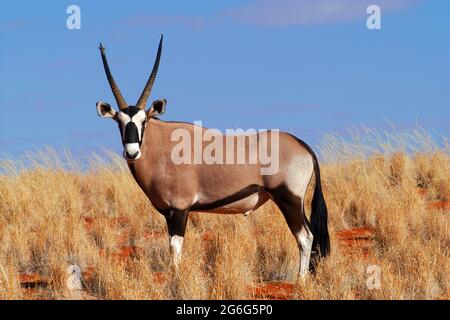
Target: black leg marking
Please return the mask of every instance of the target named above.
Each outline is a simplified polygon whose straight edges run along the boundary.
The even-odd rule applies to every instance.
[[[195,203],[191,208],[191,210],[196,211],[205,211],[214,209],[236,202],[245,198],[253,194],[261,192],[265,190],[263,186],[252,184],[241,190],[237,192],[222,199],[206,204]]]
[[[183,210],[175,209],[171,209],[163,216],[165,216],[168,228],[168,232],[171,237],[175,235],[179,236],[184,237],[185,232],[187,223],[189,210],[187,209]]]
[[[282,213],[298,245],[300,257],[299,274],[304,280],[309,266],[311,249],[313,239],[308,220],[305,214],[303,202],[301,198],[296,196],[291,192],[290,192],[286,186],[283,185],[271,191],[272,198]]]
[[[295,195],[288,189],[286,185],[283,184],[278,187],[272,190],[268,190],[272,196],[273,200],[282,212],[288,224],[291,229],[300,230],[303,225],[309,226],[309,222],[305,214],[303,206],[303,202],[301,198]]]
[[[180,261],[184,235],[185,233],[188,216],[189,210],[187,209],[183,210],[171,209],[165,217],[167,222],[169,234],[169,241],[170,249],[172,256],[173,265],[177,268]]]

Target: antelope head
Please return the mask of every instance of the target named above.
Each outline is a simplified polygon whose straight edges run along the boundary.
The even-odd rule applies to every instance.
[[[110,86],[119,110],[117,111],[106,102],[98,101],[96,105],[98,115],[103,118],[111,118],[117,122],[120,130],[124,150],[123,155],[128,161],[138,160],[141,156],[141,147],[143,139],[143,135],[148,119],[155,116],[163,114],[167,103],[166,99],[160,99],[153,101],[150,107],[146,111],[145,107],[157,74],[162,48],[163,36],[161,36],[155,62],[151,73],[139,99],[135,106],[128,105],[122,95],[110,71],[105,53],[105,49],[100,42],[100,47],[99,47],[105,72]]]

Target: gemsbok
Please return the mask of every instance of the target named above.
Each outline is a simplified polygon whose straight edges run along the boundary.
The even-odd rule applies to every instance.
[[[215,135],[216,153],[225,152],[227,162],[221,161],[173,161],[174,150],[179,148],[180,132],[189,134],[192,140],[196,133],[205,134],[208,129],[191,123],[163,121],[157,118],[165,112],[167,99],[154,100],[146,111],[146,104],[156,77],[161,55],[163,36],[161,36],[156,58],[151,74],[136,105],[132,107],[126,103],[110,71],[105,53],[105,48],[100,44],[100,49],[104,70],[119,110],[115,111],[108,103],[100,101],[96,104],[98,115],[104,118],[113,118],[118,124],[124,149],[123,155],[134,178],[157,211],[164,216],[167,222],[172,259],[175,266],[179,263],[186,226],[189,212],[232,213],[248,213],[256,209],[270,199],[276,204],[282,213],[299,247],[300,257],[299,275],[304,279],[309,270],[313,271],[319,259],[329,254],[330,246],[327,222],[327,209],[322,190],[319,165],[316,155],[308,145],[291,134],[272,130],[261,131],[246,135],[240,149],[238,144],[229,144],[243,136]],[[277,156],[278,165],[276,172],[263,173],[264,165],[260,154],[251,161],[228,161],[243,152],[250,158],[256,144],[267,143],[267,149]],[[315,184],[311,212],[311,223],[306,217],[304,207],[305,194],[314,172]],[[198,159],[198,141],[189,141],[190,150],[183,150],[183,159]],[[208,139],[200,141],[200,149],[207,146]]]

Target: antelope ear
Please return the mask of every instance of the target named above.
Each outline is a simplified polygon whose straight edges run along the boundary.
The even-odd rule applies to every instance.
[[[160,99],[153,101],[150,107],[147,112],[147,117],[151,117],[157,115],[161,115],[165,112],[166,108],[167,100],[165,99]]]
[[[116,112],[110,105],[110,104],[100,101],[99,100],[96,104],[96,107],[98,115],[103,118],[112,118],[115,116]]]

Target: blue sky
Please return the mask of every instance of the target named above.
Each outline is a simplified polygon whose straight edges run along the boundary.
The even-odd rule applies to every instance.
[[[215,1],[205,0],[181,1],[19,1],[4,2],[0,15],[0,154],[16,155],[28,150],[46,145],[67,146],[76,151],[95,149],[99,146],[122,150],[117,126],[111,121],[101,119],[96,115],[95,102],[101,100],[114,103],[102,66],[98,46],[100,40],[105,46],[113,74],[129,104],[135,104],[152,68],[160,33],[165,35],[161,64],[151,99],[164,98],[168,99],[167,112],[161,119],[185,121],[201,120],[205,126],[217,128],[278,128],[295,134],[314,146],[320,142],[321,132],[335,131],[342,134],[349,128],[363,124],[370,127],[387,128],[386,118],[398,128],[413,128],[416,123],[449,136],[450,126],[450,2],[439,0],[306,0]],[[382,30],[367,30],[365,8],[370,4],[379,4],[382,11]],[[76,3],[81,9],[81,30],[67,30],[66,25],[66,7]]]

